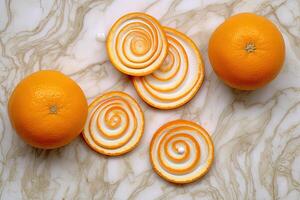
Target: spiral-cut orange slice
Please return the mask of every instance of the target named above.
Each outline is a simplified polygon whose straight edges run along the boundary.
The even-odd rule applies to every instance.
[[[135,147],[140,140],[144,130],[144,117],[141,109],[135,100],[126,93],[113,91],[104,94],[96,98],[89,106],[88,118],[83,131],[83,136],[88,145],[94,150],[102,154],[113,156],[127,153]]]
[[[165,27],[164,29],[166,33],[168,42],[168,54],[164,62],[159,69],[155,71],[151,74],[143,77],[134,77],[133,80],[134,85],[140,97],[151,106],[161,109],[171,109],[179,107],[190,101],[199,89],[203,81],[204,75],[204,63],[198,49],[192,40],[188,36],[173,29]]]
[[[150,74],[162,64],[167,54],[167,40],[163,29],[157,20],[151,16],[144,13],[129,13],[117,20],[113,25],[109,32],[106,45],[109,58],[113,65],[120,71],[126,74],[134,76],[142,76]]]
[[[211,166],[214,158],[214,148],[212,140],[208,133],[199,125],[190,121],[180,120],[175,120],[164,125],[157,130],[152,139],[150,146],[150,157],[153,168],[161,177],[171,182],[180,184],[189,183],[197,180],[207,173]]]

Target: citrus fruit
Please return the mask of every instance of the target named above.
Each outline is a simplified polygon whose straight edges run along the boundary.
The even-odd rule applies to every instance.
[[[164,27],[168,42],[168,53],[166,58],[159,68],[149,75],[141,77],[132,77],[133,83],[140,97],[151,106],[161,109],[172,109],[180,107],[192,99],[199,89],[202,84],[204,77],[204,63],[201,55],[196,45],[189,37],[175,29]]]
[[[160,176],[168,181],[181,184],[193,182],[205,175],[209,170],[212,164],[214,157],[214,146],[210,135],[199,125],[193,122],[184,120],[176,120],[167,123],[158,129],[151,140],[150,149],[150,157],[153,168]]]
[[[115,156],[124,154],[132,150],[139,142],[144,131],[144,115],[139,105],[132,97],[125,93],[120,91],[112,91],[103,94],[96,98],[89,106],[89,111],[86,125],[84,126],[83,136],[87,144],[95,151],[104,155]]]
[[[29,144],[37,148],[50,149],[60,147],[65,145],[72,141],[75,137],[79,135],[83,128],[87,115],[88,110],[86,98],[80,87],[71,79],[58,71],[44,70],[42,71],[36,72],[23,79],[15,88],[9,100],[8,109],[11,122],[17,133]]]
[[[261,87],[265,85],[275,78],[280,71],[284,62],[285,52],[285,46],[283,38],[279,30],[272,22],[264,17],[249,13],[240,13],[229,18],[216,29],[212,35],[209,42],[208,52],[210,61],[213,68],[216,73],[225,83],[234,88],[244,90],[253,90]]]
[[[109,58],[113,65],[120,71],[126,74],[134,76],[142,76],[150,74],[160,66],[167,54],[167,41],[163,29],[157,20],[151,16],[144,13],[134,12],[136,13],[130,13],[123,16],[114,23],[109,32],[106,45]]]

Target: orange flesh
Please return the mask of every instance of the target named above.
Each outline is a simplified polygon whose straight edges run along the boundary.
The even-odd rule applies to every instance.
[[[202,59],[200,54],[195,44],[185,35],[173,29],[164,27],[166,33],[168,41],[168,54],[165,61],[162,64],[158,70],[147,76],[141,77],[133,77],[132,81],[139,95],[145,102],[154,107],[161,109],[169,109],[176,108],[183,105],[189,101],[196,93],[200,87],[202,83],[204,75],[204,68]],[[182,88],[182,92],[175,96],[167,96],[178,89],[188,77],[187,78],[188,72],[190,67],[197,67],[199,72],[194,74],[193,75],[191,83],[186,87]],[[189,45],[194,51],[196,58],[197,62],[196,66],[189,66],[188,56],[184,48],[181,44],[176,37],[177,37],[186,42],[186,45]],[[175,77],[177,77],[173,83],[167,86],[163,87],[158,83],[162,82],[168,83],[174,80]],[[154,101],[156,100],[162,102],[166,102],[161,105]],[[179,69],[182,74],[178,77]],[[152,83],[151,80],[155,80],[155,83]]]
[[[150,74],[160,66],[167,54],[167,42],[166,37],[158,21],[154,18],[144,13],[130,13],[125,15],[115,22],[108,34],[107,45],[107,49],[108,55],[113,65],[120,71],[126,74],[134,76],[142,76]]]
[[[116,91],[112,91],[104,94],[96,98],[89,106],[89,110],[90,114],[83,132],[84,139],[91,148],[99,153],[112,156],[122,155],[132,150],[138,143],[143,133],[144,127],[144,117],[141,109],[135,100],[126,93]],[[96,129],[94,128],[92,123],[95,123]],[[114,131],[112,135],[112,131]]]
[[[150,157],[153,168],[160,176],[170,182],[183,184],[192,182],[200,178],[206,174],[210,168],[212,164],[214,156],[214,149],[212,141],[208,133],[199,125],[189,121],[183,120],[176,120],[167,123],[158,129],[154,135],[151,141],[150,146]],[[208,150],[207,154],[207,158],[203,158],[205,162],[200,162],[201,159],[200,154],[202,148],[200,144],[195,137],[200,137],[204,140]],[[171,150],[178,153],[180,152],[176,148],[179,143],[185,150],[184,153],[175,157],[170,151]],[[195,156],[190,164],[183,165],[189,160],[192,151],[195,152]],[[194,173],[194,175],[185,179],[181,177],[189,174]],[[181,168],[176,167],[176,168],[166,162],[166,160],[174,165],[179,165],[180,163]],[[201,170],[195,171],[201,166],[202,166]],[[167,148],[170,144],[172,148]]]
[[[134,115],[134,113],[130,107],[130,106],[127,101],[121,98],[111,98],[109,99],[105,99],[103,103],[100,101],[96,110],[94,110],[89,122],[89,132],[95,143],[100,146],[104,148],[110,149],[114,149],[119,148],[125,145],[131,139],[134,134],[136,130],[136,118]],[[99,109],[101,109],[101,111],[100,112],[108,106],[112,106],[111,107],[105,114],[105,115],[110,114],[107,112],[112,111],[116,109],[120,109],[121,105],[117,104],[116,107],[114,101],[121,101],[125,103],[127,105],[134,117],[133,119],[134,127],[128,138],[122,142],[107,145],[98,140],[96,136],[97,134],[101,135],[106,138],[111,139],[117,139],[123,136],[124,134],[127,130],[128,125],[128,121],[124,122],[126,123],[126,128],[118,133],[113,135],[108,135],[102,127],[102,124],[98,122],[100,121],[97,119],[97,123],[98,131],[93,133],[91,125],[92,126],[91,122],[94,120],[94,116],[95,112]],[[109,124],[109,121],[105,120],[105,124]],[[96,117],[98,118],[101,114]],[[126,115],[128,116],[127,112]]]

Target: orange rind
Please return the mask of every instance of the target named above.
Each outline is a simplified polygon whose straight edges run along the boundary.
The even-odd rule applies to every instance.
[[[120,71],[126,74],[134,76],[142,76],[151,74],[155,70],[162,64],[167,54],[167,40],[163,29],[157,20],[151,16],[144,13],[140,13],[136,12],[127,14],[118,19],[113,25],[109,32],[106,45],[109,58],[113,65]]]
[[[126,93],[117,91],[113,91],[104,94],[96,98],[89,106],[88,118],[83,131],[83,136],[87,144],[95,151],[104,155],[115,156],[124,154],[130,151],[137,145],[141,138],[144,130],[144,118],[142,110],[136,101]]]
[[[150,158],[153,168],[157,174],[166,180],[173,183],[182,184],[189,183],[198,180],[208,172],[213,162],[214,156],[214,148],[212,140],[209,134],[199,125],[193,122],[182,120],[176,120],[167,123],[158,129],[151,140],[150,149]]]
[[[204,63],[201,55],[195,43],[186,35],[174,29],[165,27],[164,30],[166,34],[168,42],[168,53],[164,62],[160,67],[160,68],[149,75],[141,77],[133,77],[132,80],[135,88],[142,99],[151,106],[161,109],[172,109],[180,107],[192,99],[202,84],[204,77]]]

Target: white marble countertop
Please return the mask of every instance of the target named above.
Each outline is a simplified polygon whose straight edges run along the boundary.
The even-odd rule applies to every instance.
[[[7,199],[185,199],[300,199],[300,0],[251,0],[246,1],[204,0],[189,0],[137,1],[131,0],[107,1],[59,0],[55,1],[43,0],[0,0],[0,7],[0,181],[0,199]],[[57,69],[68,75],[79,83],[89,100],[106,91],[113,90],[123,90],[135,97],[143,108],[146,120],[146,127],[144,135],[139,145],[133,152],[121,157],[109,158],[96,153],[89,148],[81,137],[63,148],[49,151],[35,149],[26,144],[16,135],[9,122],[7,112],[7,100],[15,85],[25,76],[40,69]],[[183,107],[170,111],[162,111],[151,108],[138,97],[128,77],[115,70],[107,58],[104,42],[97,38],[98,34],[106,33],[116,19],[126,13],[132,11],[140,11],[148,13],[158,18],[163,25],[174,27],[190,36],[199,47],[205,60],[206,74],[204,83],[194,99]],[[264,15],[278,26],[284,37],[286,46],[286,58],[283,70],[277,78],[266,87],[252,92],[242,92],[233,90],[224,85],[215,75],[208,60],[207,47],[210,34],[224,19],[236,13],[248,11]],[[210,132],[215,144],[215,162],[210,172],[201,180],[185,186],[176,186],[161,179],[151,168],[148,155],[150,139],[157,128],[168,121],[178,118],[192,120],[200,124]]]

